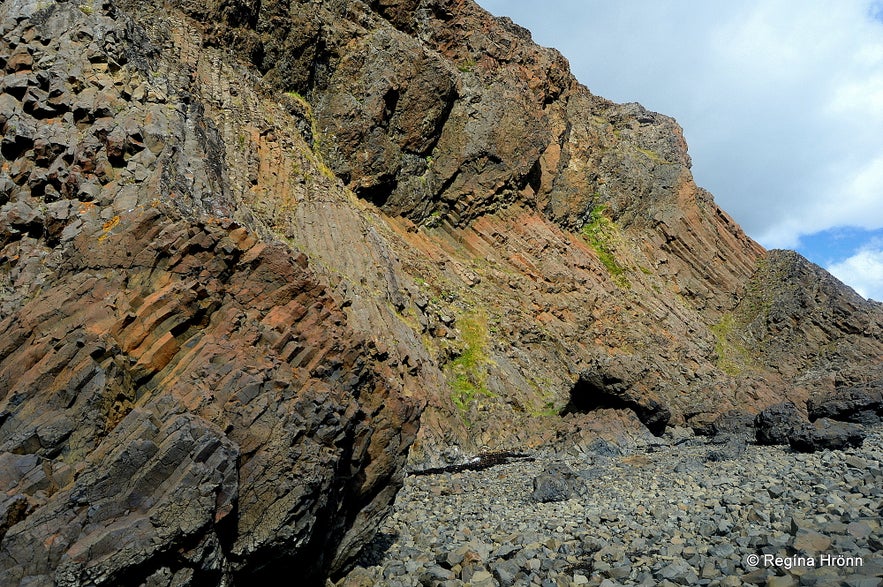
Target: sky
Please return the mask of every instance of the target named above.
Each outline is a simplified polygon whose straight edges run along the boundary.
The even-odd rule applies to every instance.
[[[477,0],[482,7],[499,16],[508,16],[531,31],[537,43],[558,49],[568,59],[575,76],[595,94],[620,102],[639,102],[647,108],[674,117],[685,131],[697,183],[713,193],[718,204],[735,218],[750,236],[767,248],[794,248],[867,297],[883,301],[883,0],[741,0],[733,3],[699,0]]]

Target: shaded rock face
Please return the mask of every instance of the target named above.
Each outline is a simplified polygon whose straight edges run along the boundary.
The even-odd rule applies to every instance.
[[[808,413],[810,420],[822,418],[866,424],[873,424],[879,422],[883,416],[883,382],[877,382],[873,385],[862,387],[839,387],[835,391],[823,393],[809,399],[807,403]]]
[[[571,412],[587,412],[599,409],[631,409],[652,433],[659,435],[663,433],[671,417],[670,411],[648,390],[634,387],[631,383],[623,379],[628,371],[620,367],[603,366],[599,364],[593,369],[582,372],[578,380],[571,391],[571,399],[564,411]],[[617,368],[622,369],[620,373],[616,373]]]

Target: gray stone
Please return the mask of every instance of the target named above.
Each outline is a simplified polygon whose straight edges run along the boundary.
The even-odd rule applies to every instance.
[[[820,450],[841,450],[861,446],[865,438],[866,434],[862,426],[857,424],[833,421],[827,418],[822,418],[811,424],[806,424],[790,433],[788,438],[791,449],[801,452],[814,452]]]

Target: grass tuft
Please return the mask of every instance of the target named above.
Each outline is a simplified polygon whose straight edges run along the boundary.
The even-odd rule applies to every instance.
[[[594,249],[600,260],[619,287],[629,287],[629,283],[625,275],[626,270],[615,258],[614,251],[618,237],[618,229],[616,225],[607,214],[607,206],[603,204],[594,207],[590,215],[589,221],[582,227],[581,234],[589,245]]]

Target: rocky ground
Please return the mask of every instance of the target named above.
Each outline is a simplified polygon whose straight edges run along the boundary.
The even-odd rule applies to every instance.
[[[710,585],[820,585],[877,586],[883,584],[883,532],[880,525],[883,500],[883,427],[876,425],[860,448],[800,454],[782,446],[746,445],[732,438],[706,439],[677,428],[656,441],[624,449],[602,440],[561,451],[545,450],[483,470],[410,475],[398,497],[394,514],[386,521],[360,566],[337,584],[349,586],[494,585]]]

